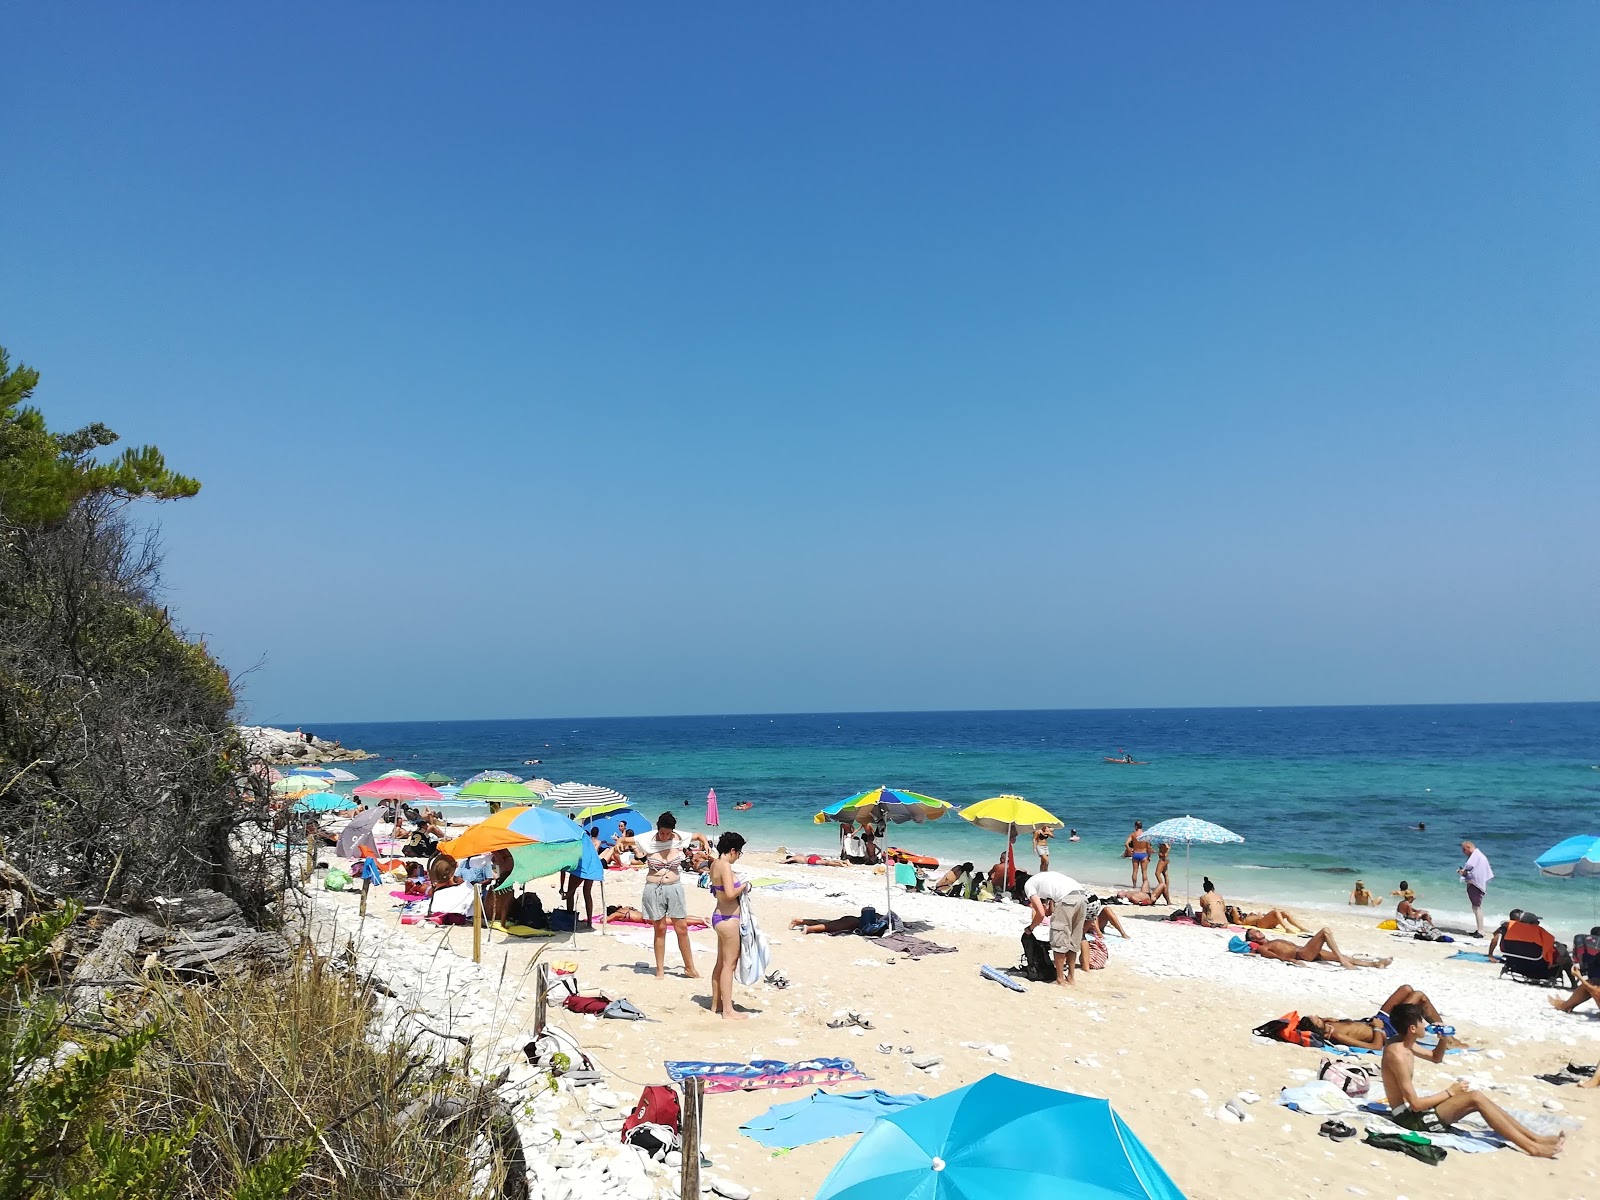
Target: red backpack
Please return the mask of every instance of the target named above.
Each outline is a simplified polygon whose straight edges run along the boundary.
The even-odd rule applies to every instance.
[[[635,1107],[624,1120],[621,1131],[624,1141],[632,1128],[641,1124],[657,1124],[666,1126],[676,1133],[681,1131],[681,1111],[679,1097],[675,1088],[664,1085],[648,1085],[644,1089]]]
[[[566,996],[562,1002],[564,1007],[570,1011],[581,1014],[602,1014],[610,1003],[609,999],[603,996],[588,997],[574,993]]]

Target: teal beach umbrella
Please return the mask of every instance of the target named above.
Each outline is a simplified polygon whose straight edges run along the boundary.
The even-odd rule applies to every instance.
[[[815,1200],[1078,1200],[1184,1200],[1182,1192],[1107,1101],[1056,1090],[992,1074],[968,1086],[877,1120],[825,1179]]]

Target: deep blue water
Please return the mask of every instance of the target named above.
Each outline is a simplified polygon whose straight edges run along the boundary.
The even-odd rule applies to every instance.
[[[1600,830],[1600,703],[1579,704],[1160,710],[810,714],[316,725],[315,732],[383,755],[359,773],[373,776],[396,765],[463,776],[487,767],[613,786],[650,814],[669,807],[701,826],[706,789],[716,787],[725,828],[738,828],[757,845],[833,849],[838,834],[809,820],[820,806],[879,783],[919,791],[962,805],[1002,792],[1020,792],[1080,830],[1082,843],[1058,846],[1054,865],[1096,881],[1124,877],[1121,844],[1136,817],[1148,824],[1187,813],[1225,825],[1246,838],[1245,845],[1195,850],[1195,886],[1203,869],[1226,890],[1289,902],[1340,903],[1357,877],[1384,894],[1405,877],[1435,911],[1465,911],[1456,871],[1463,837],[1477,840],[1496,870],[1489,907],[1529,906],[1570,923],[1600,914],[1600,886],[1538,877],[1532,859],[1566,835]],[[917,850],[993,863],[1004,841],[955,819],[892,831],[890,840]],[[1149,765],[1123,767],[1101,761],[1124,747]],[[748,799],[756,808],[737,813],[732,806]],[[1173,882],[1183,884],[1181,851]]]

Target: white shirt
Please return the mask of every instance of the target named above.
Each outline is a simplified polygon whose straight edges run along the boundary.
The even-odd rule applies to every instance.
[[[1083,895],[1086,891],[1078,881],[1059,872],[1047,871],[1031,875],[1024,885],[1024,895],[1028,900],[1039,899],[1052,902],[1064,901],[1076,895]]]

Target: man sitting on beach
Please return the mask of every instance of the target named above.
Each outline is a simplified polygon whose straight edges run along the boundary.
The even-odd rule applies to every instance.
[[[1430,913],[1415,907],[1416,894],[1409,886],[1407,881],[1402,880],[1398,889],[1390,893],[1400,898],[1396,905],[1396,916],[1432,925],[1432,918]]]
[[[1430,1025],[1445,1028],[1440,1014],[1427,995],[1409,984],[1402,984],[1383,1003],[1373,1017],[1366,1020],[1355,1020],[1310,1016],[1302,1018],[1300,1025],[1321,1035],[1326,1041],[1338,1045],[1381,1051],[1388,1042],[1400,1036],[1391,1014],[1402,1004],[1415,1005],[1422,1010]],[[1441,1033],[1441,1041],[1448,1047],[1462,1044]]]
[[[1338,948],[1329,929],[1322,928],[1303,945],[1284,939],[1269,939],[1259,928],[1247,928],[1244,936],[1250,952],[1264,958],[1293,963],[1307,963],[1320,961],[1335,962],[1348,969],[1363,967],[1379,969],[1388,967],[1393,959],[1344,955]]]
[[[1533,1157],[1554,1158],[1564,1146],[1565,1134],[1553,1136],[1532,1133],[1492,1101],[1473,1090],[1465,1081],[1454,1081],[1444,1091],[1425,1096],[1418,1094],[1414,1081],[1414,1060],[1420,1057],[1439,1064],[1447,1050],[1443,1038],[1427,1053],[1416,1046],[1429,1021],[1420,1005],[1405,1003],[1396,1006],[1389,1017],[1398,1034],[1382,1050],[1382,1075],[1386,1099],[1390,1107],[1389,1120],[1403,1128],[1423,1134],[1450,1132],[1451,1123],[1477,1112],[1494,1132]]]

